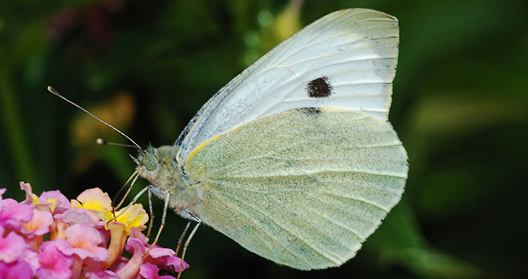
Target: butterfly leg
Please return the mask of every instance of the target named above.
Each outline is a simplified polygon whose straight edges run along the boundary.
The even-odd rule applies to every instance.
[[[186,226],[179,239],[177,247],[175,251],[175,255],[178,255],[179,251],[180,248],[184,238],[187,233],[188,228],[189,228],[191,223],[193,222],[191,221],[189,221]]]
[[[191,212],[185,209],[183,209],[188,216],[191,221],[195,221],[196,223],[195,227],[193,229],[189,235],[184,245],[182,255],[181,257],[180,268],[177,278],[179,279],[181,276],[182,271],[183,267],[184,258],[186,253],[187,248],[190,242],[198,228],[202,221],[202,220]],[[189,222],[184,231],[184,234],[188,228],[190,224],[190,222]],[[180,238],[183,238],[183,234],[182,237]]]
[[[153,227],[154,221],[154,215],[152,201],[152,192],[149,186],[148,197],[149,206],[150,220],[149,225],[147,233],[147,237],[149,237],[151,233]]]
[[[133,179],[132,183],[131,183],[123,197],[117,206],[114,207],[115,209],[116,210],[120,208],[124,202],[127,196],[129,195],[135,184],[135,183],[139,177],[137,170],[136,170],[125,183],[119,190],[118,192],[115,196],[112,202],[117,199],[118,196],[123,190],[129,182]]]
[[[138,193],[133,199],[124,209],[119,215],[115,216],[107,222],[111,222],[115,220],[120,216],[125,213],[127,209],[133,205],[139,198],[140,197],[145,193],[145,191],[149,190],[149,187],[147,186]]]
[[[161,223],[156,236],[153,242],[148,250],[146,251],[144,256],[146,255],[151,248],[153,248],[156,243],[157,243],[163,229],[165,225],[166,215],[167,214],[170,197],[170,192],[167,191],[163,200],[164,200],[164,206],[162,218]],[[150,185],[146,187],[150,188],[149,189],[149,194],[154,188],[155,190],[154,186]]]

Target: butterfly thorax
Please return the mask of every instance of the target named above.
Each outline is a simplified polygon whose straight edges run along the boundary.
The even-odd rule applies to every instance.
[[[141,152],[136,161],[138,165],[137,170],[139,175],[149,181],[158,191],[152,191],[163,200],[169,192],[170,196],[169,205],[179,214],[186,217],[186,213],[181,210],[184,209],[194,212],[196,205],[200,203],[200,196],[190,182],[188,177],[185,172],[182,162],[178,157],[179,146],[163,146],[156,148],[149,147],[147,150]]]

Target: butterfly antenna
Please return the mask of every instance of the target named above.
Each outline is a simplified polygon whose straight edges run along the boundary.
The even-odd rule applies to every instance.
[[[129,137],[125,134],[110,124],[101,119],[82,107],[71,101],[65,97],[60,94],[56,89],[48,85],[47,90],[58,97],[59,97],[72,105],[83,111],[96,119],[107,126],[111,128],[123,136],[131,142],[134,146],[136,148],[140,151],[142,150],[140,146]]]
[[[97,144],[100,145],[104,145],[117,146],[121,147],[136,148],[136,146],[135,145],[125,144],[110,142],[108,142],[101,138],[98,138],[96,141]]]

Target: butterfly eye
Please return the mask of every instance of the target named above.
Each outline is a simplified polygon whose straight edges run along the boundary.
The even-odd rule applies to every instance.
[[[152,171],[156,169],[158,165],[158,161],[156,157],[155,156],[150,154],[146,154],[146,155],[144,158],[143,164],[145,168],[149,171]]]

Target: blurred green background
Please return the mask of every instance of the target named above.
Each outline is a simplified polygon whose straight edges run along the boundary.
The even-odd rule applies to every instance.
[[[396,16],[400,20],[401,44],[390,119],[409,153],[410,174],[402,202],[390,213],[376,233],[370,237],[356,257],[341,267],[322,271],[302,272],[279,266],[247,251],[223,235],[205,226],[198,230],[185,259],[192,265],[183,278],[528,278],[528,230],[526,214],[528,203],[528,150],[528,2],[520,0],[424,1],[359,0],[321,1],[137,1],[114,0],[102,1],[43,1],[21,0],[0,2],[0,187],[9,189],[4,196],[23,199],[19,181],[31,182],[35,193],[58,188],[72,199],[86,188],[99,187],[113,195],[136,167],[127,155],[135,150],[95,145],[95,139],[126,143],[122,137],[46,91],[46,86],[52,85],[65,95],[125,132],[142,146],[171,144],[196,111],[219,89],[252,62],[297,30],[330,12],[343,8],[358,7],[377,9]],[[162,234],[161,245],[174,247],[186,221],[170,213],[167,229]],[[155,205],[159,217],[163,206],[159,201]]]

